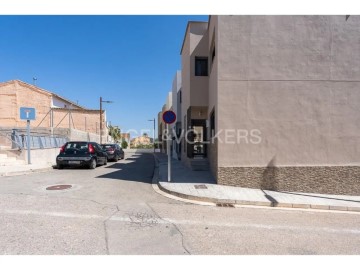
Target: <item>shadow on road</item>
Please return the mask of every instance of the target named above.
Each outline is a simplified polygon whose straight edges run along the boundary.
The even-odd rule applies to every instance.
[[[143,154],[130,157],[125,159],[132,162],[127,163],[123,163],[123,161],[118,162],[107,166],[104,168],[118,169],[118,170],[105,174],[97,176],[96,178],[109,179],[124,181],[128,181],[141,182],[151,184],[153,176],[155,163],[154,158],[152,154],[145,153]]]

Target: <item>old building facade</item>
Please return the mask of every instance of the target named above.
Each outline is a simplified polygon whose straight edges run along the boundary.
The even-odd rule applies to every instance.
[[[26,127],[26,121],[20,119],[20,107],[32,107],[36,109],[36,120],[30,122],[32,129],[41,129],[42,132],[67,129],[74,131],[71,133],[74,139],[89,138],[98,141],[100,134],[100,110],[94,110],[85,108],[54,93],[30,84],[17,80],[13,80],[4,83],[0,83],[0,127],[3,129],[20,129]],[[102,113],[103,125],[103,136],[105,142],[107,139],[108,129],[106,123],[106,113],[103,109]]]

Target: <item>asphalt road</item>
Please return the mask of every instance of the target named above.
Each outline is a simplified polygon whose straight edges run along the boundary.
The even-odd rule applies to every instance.
[[[169,199],[155,192],[151,185],[154,168],[154,160],[152,154],[137,154],[120,161],[96,168],[95,170],[79,169],[54,170],[46,173],[34,173],[29,175],[8,177],[0,177],[0,254],[360,254],[360,214],[297,210],[287,210],[263,208],[227,208],[195,205]],[[64,190],[47,190],[46,188],[54,185],[72,185],[72,188]]]

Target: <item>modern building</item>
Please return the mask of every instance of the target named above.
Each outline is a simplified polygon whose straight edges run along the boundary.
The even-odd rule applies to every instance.
[[[168,143],[166,139],[163,138],[165,138],[167,133],[168,133],[167,129],[167,125],[163,122],[162,116],[164,112],[172,109],[172,100],[173,96],[172,95],[172,91],[168,92],[165,102],[165,103],[162,108],[161,112],[158,113],[158,136],[160,151],[164,153],[167,153],[167,143]],[[170,125],[170,133],[171,131],[172,125],[171,127]],[[173,154],[171,153],[170,153],[171,155]]]
[[[54,130],[60,132],[61,129],[72,130],[71,135],[74,139],[89,138],[93,140],[99,141],[100,131],[100,110],[88,109],[54,93],[33,85],[18,80],[14,80],[6,82],[0,83],[0,129],[20,129],[26,127],[26,121],[20,119],[20,107],[33,107],[36,111],[36,120],[30,122],[32,129],[38,129],[44,132],[49,131],[53,132]],[[102,124],[103,134],[103,142],[107,141],[108,129],[106,123],[106,113],[103,109],[102,114],[103,126]]]
[[[181,147],[182,145],[180,140],[177,140],[177,138],[181,138],[181,83],[181,71],[177,71],[174,77],[172,85],[172,105],[170,109],[171,110],[175,113],[177,117],[175,123],[171,124],[170,127],[172,131],[172,158],[180,160],[181,158]]]
[[[181,50],[182,69],[181,74],[181,115],[182,129],[189,135],[184,138],[181,159],[187,166],[199,169],[198,164],[208,164],[218,184],[283,191],[360,195],[360,16],[210,16],[208,22],[188,22]]]

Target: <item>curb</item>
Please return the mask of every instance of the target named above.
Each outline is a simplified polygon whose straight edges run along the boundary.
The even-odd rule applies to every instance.
[[[159,161],[154,153],[155,167],[152,184],[155,191],[158,189],[164,193],[171,195],[178,199],[182,199],[188,201],[192,203],[199,204],[203,205],[205,203],[208,205],[214,205],[229,204],[233,206],[259,206],[275,208],[292,208],[296,209],[319,210],[326,210],[346,212],[360,212],[360,207],[349,206],[351,207],[344,206],[328,205],[311,204],[291,203],[280,203],[268,201],[269,202],[261,201],[232,200],[224,199],[219,199],[207,197],[202,197],[194,195],[185,194],[168,189],[164,187],[160,184],[159,177]]]
[[[8,172],[0,173],[0,177],[16,176],[25,175],[33,173],[37,173],[46,172],[50,171],[54,169],[53,165],[51,165],[51,167],[42,168],[36,169],[31,169],[22,171],[18,171]]]
[[[253,206],[262,206],[274,208],[288,208],[303,209],[324,210],[345,211],[356,212],[360,212],[360,207],[355,207],[353,206],[349,207],[345,206],[327,205],[308,204],[290,203],[276,203],[269,201],[270,202],[260,201],[253,201],[237,200],[219,199],[207,197],[201,197],[193,195],[185,194],[170,190],[163,187],[158,181],[157,185],[161,191],[172,195],[178,197],[189,200],[195,201],[212,203],[216,205],[221,204],[230,204],[236,206],[246,206],[244,205]]]
[[[173,195],[165,189],[165,191],[164,192],[161,188],[163,187],[159,184],[159,162],[155,154],[152,155],[154,155],[155,165],[154,172],[152,180],[152,186],[155,192],[163,196],[168,198],[186,203],[197,204],[197,205],[208,206],[217,206],[213,203],[209,202],[201,202],[197,200],[192,200],[183,198],[180,196]]]

